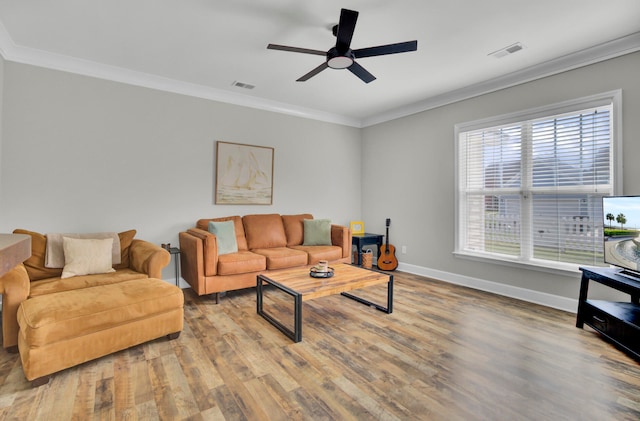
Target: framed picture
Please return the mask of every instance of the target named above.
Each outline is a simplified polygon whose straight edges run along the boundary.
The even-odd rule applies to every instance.
[[[273,198],[273,174],[274,148],[217,141],[216,150],[216,163],[215,204],[230,204],[235,205],[258,204],[271,205]]]
[[[365,233],[364,229],[364,225],[363,221],[351,221],[350,223],[350,227],[352,235],[360,235]]]

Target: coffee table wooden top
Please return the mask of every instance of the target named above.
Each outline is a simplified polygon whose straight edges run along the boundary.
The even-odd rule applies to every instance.
[[[309,275],[310,267],[285,269],[273,271],[261,276],[281,285],[301,295],[303,301],[336,294],[373,285],[389,282],[389,274],[374,271],[343,263],[339,263],[331,266],[334,268],[334,275],[330,278],[314,278]]]

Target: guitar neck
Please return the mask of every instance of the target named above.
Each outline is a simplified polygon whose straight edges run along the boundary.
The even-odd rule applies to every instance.
[[[385,226],[386,224],[386,238],[385,242],[387,251],[389,248],[389,232],[390,222],[390,218],[387,218],[386,221]]]

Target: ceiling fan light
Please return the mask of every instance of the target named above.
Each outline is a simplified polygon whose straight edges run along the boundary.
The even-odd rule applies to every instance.
[[[338,56],[330,58],[327,62],[328,66],[334,69],[344,69],[350,67],[353,63],[354,62],[353,58],[345,56]]]

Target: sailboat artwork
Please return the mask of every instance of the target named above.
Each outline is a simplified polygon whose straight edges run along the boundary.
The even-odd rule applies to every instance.
[[[272,204],[273,186],[273,148],[232,143],[217,141],[217,158],[215,204]]]

